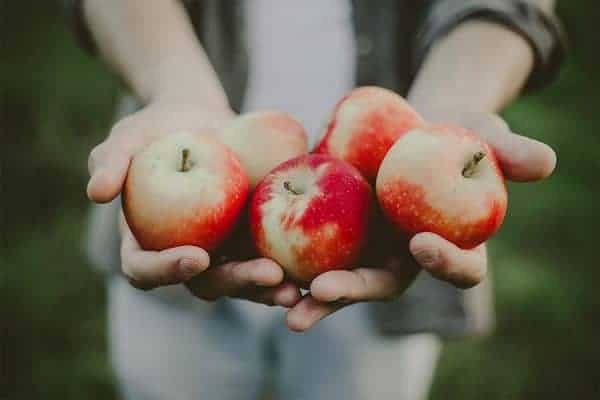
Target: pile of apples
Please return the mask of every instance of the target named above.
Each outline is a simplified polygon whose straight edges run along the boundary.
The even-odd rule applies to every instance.
[[[130,166],[122,198],[126,220],[143,249],[158,250],[183,245],[197,245],[214,254],[230,252],[233,257],[245,246],[281,265],[290,279],[306,287],[316,276],[327,271],[355,267],[367,244],[374,216],[382,213],[398,235],[384,240],[394,241],[422,232],[433,232],[466,249],[480,245],[498,230],[506,213],[507,197],[503,176],[491,148],[473,132],[450,124],[439,125],[428,123],[401,97],[391,91],[376,87],[362,87],[353,90],[336,105],[319,143],[309,155],[306,132],[291,116],[275,111],[250,113],[237,117],[216,134],[180,133],[171,135],[153,143],[135,157]]]

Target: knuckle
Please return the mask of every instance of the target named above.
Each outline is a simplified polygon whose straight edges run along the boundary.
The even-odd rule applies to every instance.
[[[167,264],[164,271],[164,280],[171,282],[183,282],[189,280],[190,277],[188,273],[183,269],[178,261],[174,261]]]
[[[371,278],[361,271],[358,271],[355,275],[355,282],[347,296],[342,297],[337,301],[341,304],[346,304],[352,301],[357,300],[364,296],[369,290],[372,286]]]
[[[244,263],[233,263],[231,264],[227,264],[226,269],[226,274],[227,279],[229,279],[234,283],[238,285],[242,285],[246,283],[249,279],[247,265]]]

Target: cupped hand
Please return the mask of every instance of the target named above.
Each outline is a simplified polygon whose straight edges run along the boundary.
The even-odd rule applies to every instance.
[[[485,278],[487,271],[487,255],[485,243],[473,249],[465,250],[460,248],[436,234],[426,232],[415,235],[410,239],[408,247],[411,257],[396,257],[383,263],[384,268],[360,268],[350,271],[333,271],[321,275],[312,282],[309,293],[287,313],[287,324],[290,329],[297,331],[304,331],[311,328],[322,319],[346,306],[357,302],[390,300],[399,296],[411,284],[419,269],[423,269],[438,279],[449,282],[459,288],[469,288],[475,286]],[[494,150],[499,163],[507,179],[518,182],[531,182],[546,178],[553,172],[556,162],[556,155],[548,145],[512,132],[506,122],[500,117],[494,114],[474,112],[465,112],[449,109],[427,111],[423,116],[431,122],[451,122],[472,130],[486,140]],[[401,248],[401,242],[391,248]]]
[[[285,307],[293,307],[300,299],[300,291],[296,285],[284,281],[283,269],[277,264],[269,259],[260,258],[242,262],[229,262],[219,265],[210,266],[210,255],[204,250],[195,246],[181,246],[159,251],[147,251],[142,249],[124,220],[121,216],[120,223],[122,240],[121,247],[122,272],[133,287],[143,290],[148,290],[162,286],[183,283],[193,295],[203,300],[212,301],[225,297],[239,298],[267,305],[279,305]]]
[[[225,106],[211,109],[192,103],[164,103],[156,102],[122,119],[114,125],[108,137],[91,151],[88,161],[88,166],[90,177],[87,188],[88,198],[97,203],[105,203],[114,199],[121,191],[125,181],[129,164],[134,155],[156,139],[175,133],[183,131],[201,134],[216,131],[227,121],[234,116],[233,112]]]
[[[242,262],[229,262],[222,265],[210,265],[210,256],[204,249],[194,246],[181,246],[160,251],[146,251],[142,249],[121,214],[120,220],[122,272],[134,287],[147,290],[161,286],[184,283],[194,296],[207,300],[215,300],[221,297],[236,297],[270,305],[293,306],[300,298],[299,288],[283,281],[283,271],[280,266],[270,260],[258,259]],[[215,132],[235,114],[228,108],[210,108],[194,103],[159,103],[150,105],[118,122],[113,128],[105,141],[94,148],[89,157],[90,178],[87,189],[88,197],[93,201],[99,203],[109,202],[118,196],[124,184],[130,162],[134,155],[154,140],[173,133],[184,131],[201,134]]]

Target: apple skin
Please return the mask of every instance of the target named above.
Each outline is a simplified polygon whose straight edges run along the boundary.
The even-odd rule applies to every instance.
[[[219,139],[233,152],[241,163],[249,178],[251,190],[271,171],[277,166],[285,161],[308,153],[308,140],[305,130],[301,124],[288,114],[274,110],[263,110],[241,114],[229,122],[218,133]],[[217,265],[233,261],[246,261],[259,256],[250,234],[250,229],[247,214],[247,209],[245,209],[234,230],[224,243],[211,255],[211,259]]]
[[[355,166],[369,182],[374,182],[381,163],[386,154],[396,140],[409,130],[424,124],[422,117],[399,95],[389,90],[377,87],[367,86],[357,88],[353,90],[339,101],[332,114],[321,139],[315,148],[313,152],[328,154],[341,159]]]
[[[222,142],[232,150],[241,163],[249,177],[251,190],[255,187],[270,171],[283,162],[308,152],[308,139],[304,128],[299,122],[287,114],[282,112],[271,110],[244,113],[231,120],[222,130],[219,135]]]
[[[507,194],[502,172],[491,148],[473,132],[454,125],[431,125],[408,132],[399,139],[389,151],[382,163],[376,180],[376,194],[383,212],[396,228],[410,237],[419,232],[434,232],[464,249],[473,248],[484,242],[498,230],[504,218],[507,207]],[[469,173],[463,171],[471,163]],[[481,160],[474,163],[474,158]]]
[[[272,171],[255,189],[250,203],[249,214],[251,233],[258,251],[262,256],[270,258],[280,264],[290,278],[305,287],[318,275],[327,271],[354,267],[367,240],[373,196],[370,186],[355,168],[341,160],[325,155],[305,155],[285,162]]]
[[[249,187],[248,179],[241,165],[232,152],[210,134],[175,133],[153,142],[134,157],[130,165],[122,196],[123,211],[128,225],[142,248],[146,250],[160,250],[183,245],[191,245],[198,246],[208,251],[215,249],[232,231],[248,197]],[[183,153],[184,149],[188,150],[186,165],[186,171],[181,171]]]

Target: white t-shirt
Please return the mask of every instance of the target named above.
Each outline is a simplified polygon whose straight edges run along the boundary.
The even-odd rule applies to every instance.
[[[249,81],[242,111],[266,109],[276,109],[290,113],[304,125],[313,144],[336,102],[354,86],[355,64],[355,44],[352,20],[352,8],[349,0],[254,0],[246,2],[249,57]]]
[[[349,0],[254,0],[246,2],[249,58],[249,75],[248,85],[242,108],[243,112],[265,109],[275,109],[289,113],[303,124],[313,146],[336,102],[354,86],[355,74],[355,43],[352,19],[352,8]],[[276,317],[281,318],[281,312],[273,312],[261,305],[244,301],[234,302],[244,317],[258,329],[264,326],[265,319]]]

